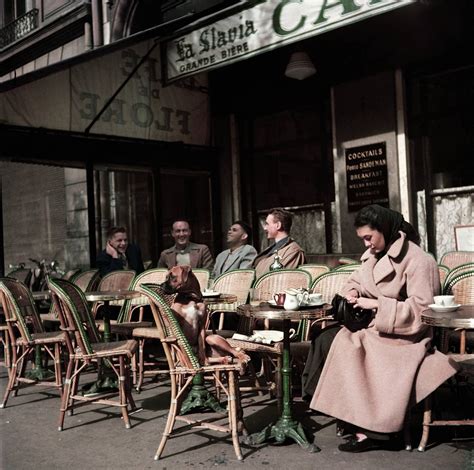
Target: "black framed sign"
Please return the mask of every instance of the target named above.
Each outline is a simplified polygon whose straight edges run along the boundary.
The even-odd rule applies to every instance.
[[[349,212],[356,211],[369,204],[378,204],[385,207],[389,207],[388,177],[386,151],[386,142],[381,142],[347,149],[345,150],[346,172],[348,207]]]

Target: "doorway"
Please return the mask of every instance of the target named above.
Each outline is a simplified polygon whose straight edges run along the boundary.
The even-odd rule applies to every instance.
[[[173,222],[179,219],[188,221],[192,230],[191,241],[207,245],[213,254],[215,254],[214,224],[211,183],[211,174],[207,171],[200,171],[176,169],[160,169],[160,216],[162,222],[161,247],[165,249],[174,245],[174,241],[171,236],[171,230]]]

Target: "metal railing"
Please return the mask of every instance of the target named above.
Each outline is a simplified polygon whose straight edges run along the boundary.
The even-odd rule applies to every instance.
[[[9,24],[0,30],[0,49],[4,48],[10,44],[23,37],[38,27],[38,17],[39,9],[32,9]]]

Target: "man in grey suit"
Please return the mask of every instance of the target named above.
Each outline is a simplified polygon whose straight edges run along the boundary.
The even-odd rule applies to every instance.
[[[202,268],[210,270],[213,264],[213,259],[210,251],[207,245],[194,243],[190,241],[191,231],[189,223],[184,220],[176,220],[172,226],[171,234],[176,244],[172,247],[162,251],[158,263],[158,267],[170,269],[175,266],[180,265],[189,265],[193,268]]]
[[[214,269],[212,275],[214,278],[230,270],[250,268],[254,259],[257,255],[256,249],[249,244],[251,241],[251,229],[249,225],[242,221],[238,220],[232,224],[227,233],[227,244],[229,248],[220,253],[217,257]]]

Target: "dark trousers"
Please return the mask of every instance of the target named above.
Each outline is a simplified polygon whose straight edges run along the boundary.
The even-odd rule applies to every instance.
[[[302,398],[307,401],[311,400],[314,394],[328,354],[333,341],[335,337],[340,330],[341,326],[339,325],[333,325],[321,331],[319,335],[312,340],[302,377]]]

